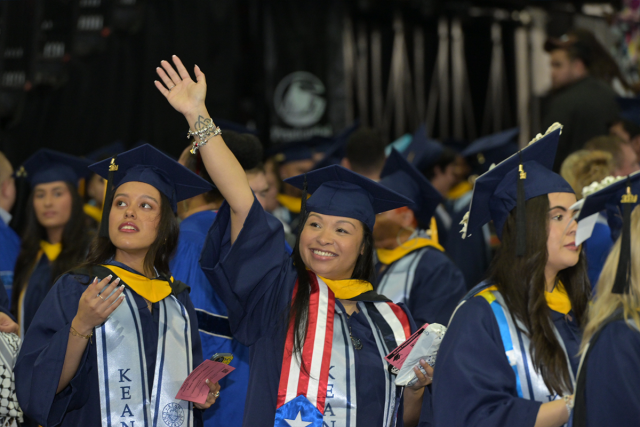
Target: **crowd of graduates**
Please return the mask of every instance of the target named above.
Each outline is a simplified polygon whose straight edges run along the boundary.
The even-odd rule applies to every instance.
[[[0,152],[0,331],[23,339],[13,367],[15,390],[4,383],[0,415],[20,425],[65,426],[336,426],[635,426],[640,418],[640,252],[638,198],[640,191],[640,100],[618,100],[588,71],[590,63],[575,36],[572,42],[555,41],[547,47],[562,69],[549,111],[564,110],[525,147],[519,147],[517,127],[463,145],[430,139],[425,125],[389,144],[377,130],[355,124],[332,138],[317,137],[264,149],[254,131],[210,117],[204,104],[207,87],[205,74],[196,66],[189,71],[176,56],[158,66],[157,90],[186,120],[194,140],[176,161],[147,143],[129,150],[117,145],[101,148],[86,159],[42,148],[21,165],[12,165]],[[414,367],[415,384],[399,387],[384,357],[424,324],[448,325],[434,364],[423,360]],[[187,375],[204,360],[221,353],[232,353],[234,371],[217,383],[206,381],[209,391],[203,404],[175,398]],[[605,117],[589,118],[589,100],[565,93],[585,84],[600,109],[604,92],[614,100]],[[27,200],[16,200],[21,186],[29,187]]]

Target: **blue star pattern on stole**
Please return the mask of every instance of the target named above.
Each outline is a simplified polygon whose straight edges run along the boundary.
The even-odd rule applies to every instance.
[[[277,409],[275,420],[274,427],[322,427],[323,423],[323,416],[317,408],[311,404],[305,396],[299,395],[294,399],[286,403]]]

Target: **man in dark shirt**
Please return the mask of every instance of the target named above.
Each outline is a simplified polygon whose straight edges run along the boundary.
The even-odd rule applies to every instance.
[[[582,148],[585,143],[593,137],[609,133],[609,125],[616,120],[619,114],[619,109],[614,91],[607,83],[589,75],[589,68],[591,64],[592,50],[587,43],[570,36],[564,36],[560,39],[551,39],[547,40],[544,47],[551,57],[552,92],[543,107],[542,116],[542,130],[546,129],[555,122],[559,122],[564,126],[560,139],[554,166],[554,171],[559,171],[560,166],[566,157],[572,152]]]

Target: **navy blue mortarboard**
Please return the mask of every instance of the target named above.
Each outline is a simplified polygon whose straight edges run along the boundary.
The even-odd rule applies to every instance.
[[[426,225],[430,224],[431,219],[437,207],[442,202],[443,197],[429,182],[424,175],[408,162],[397,150],[393,149],[387,159],[381,174],[380,184],[412,200],[415,202],[407,206],[414,211],[416,217],[421,224]]]
[[[87,177],[90,173],[88,166],[92,163],[88,160],[84,159],[49,149],[40,149],[28,159],[27,159],[19,170],[15,172],[15,175],[25,177],[32,187],[39,184],[57,181],[63,181],[72,183],[76,188],[80,178]]]
[[[96,162],[112,156],[125,150],[125,144],[119,140],[93,151],[85,156],[90,161]]]
[[[639,126],[640,126],[640,97],[618,97],[617,100],[621,110],[620,115],[623,118]]]
[[[601,189],[585,196],[586,197],[574,206],[580,206],[580,211],[577,217],[578,224],[578,230],[576,238],[576,244],[580,244],[590,236],[596,217],[600,211],[606,210],[608,223],[611,230],[612,239],[616,240],[621,235],[621,246],[617,272],[612,292],[620,294],[627,292],[630,269],[631,213],[638,204],[638,194],[640,194],[640,171],[620,179]]]
[[[347,217],[359,220],[372,230],[375,222],[375,215],[379,213],[409,205],[413,202],[404,196],[352,171],[337,165],[332,165],[318,170],[286,179],[285,182],[312,194],[306,202],[306,211],[335,216]]]
[[[462,151],[461,156],[468,157],[474,156],[478,164],[479,174],[488,171],[491,164],[496,164],[504,160],[518,151],[517,139],[520,132],[519,128],[516,127],[477,139]]]
[[[270,147],[265,153],[267,158],[274,157],[277,162],[285,164],[292,161],[307,160],[311,160],[316,152],[324,152],[330,146],[332,141],[331,138],[325,137],[315,136],[310,139],[285,143],[281,143]]]
[[[497,236],[501,238],[504,224],[511,211],[519,204],[517,217],[518,234],[523,234],[525,209],[524,202],[535,197],[555,192],[574,193],[573,189],[562,177],[551,170],[554,162],[559,138],[562,126],[556,123],[550,127],[544,136],[540,135],[526,147],[518,153],[511,156],[478,178],[475,183],[469,212],[463,221],[463,238],[492,219],[495,225]],[[519,255],[524,255],[524,236],[518,236],[519,241],[518,248]]]
[[[432,139],[427,136],[426,124],[422,124],[416,131],[411,142],[402,153],[409,163],[415,166],[418,170],[423,171],[425,170],[437,162],[444,150],[444,146],[438,141]]]
[[[212,190],[213,186],[209,183],[171,158],[149,144],[145,144],[113,157],[91,165],[90,169],[97,174],[109,180],[100,234],[108,236],[108,228],[102,229],[103,224],[107,228],[109,211],[112,203],[113,194],[112,190],[125,183],[134,181],[146,183],[154,187],[169,199],[173,211],[177,212],[177,202],[187,199]]]

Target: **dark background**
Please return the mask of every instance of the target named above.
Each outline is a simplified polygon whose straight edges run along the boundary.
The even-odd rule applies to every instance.
[[[347,126],[342,55],[342,27],[345,17],[349,17],[355,28],[377,28],[381,31],[383,64],[390,61],[393,41],[393,17],[400,14],[408,31],[417,26],[423,27],[425,38],[425,86],[428,91],[438,49],[437,22],[441,16],[460,17],[465,35],[465,50],[475,122],[480,134],[487,89],[491,51],[490,28],[493,18],[467,15],[470,8],[518,10],[533,4],[549,11],[548,34],[560,35],[572,26],[572,17],[582,2],[542,1],[420,1],[364,0],[360,1],[248,0],[0,0],[0,76],[0,149],[17,166],[38,148],[47,147],[83,156],[118,139],[128,148],[147,141],[176,157],[188,143],[185,137],[188,126],[183,117],[172,109],[153,85],[160,60],[179,55],[189,70],[197,63],[206,75],[208,84],[207,106],[212,116],[255,127],[265,145],[269,145],[269,126],[277,121],[272,107],[273,89],[282,76],[297,69],[310,68],[326,82],[328,109],[324,119],[337,132]],[[509,103],[515,106],[513,32],[520,22],[502,22]],[[413,130],[419,118],[413,118],[401,127],[402,132]],[[80,21],[88,16],[102,16],[102,21],[89,25]],[[399,137],[398,129],[391,125],[386,129],[389,140]],[[51,52],[51,42],[64,43],[62,51]],[[389,79],[389,67],[383,67],[383,87]],[[504,127],[514,126],[516,118],[513,113]],[[368,114],[365,121],[374,127],[373,118]],[[440,132],[437,126],[430,133],[437,138]],[[412,40],[407,39],[408,52],[412,52]]]

